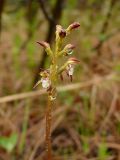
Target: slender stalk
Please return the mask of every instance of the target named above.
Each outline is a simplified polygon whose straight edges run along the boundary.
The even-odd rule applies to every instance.
[[[52,154],[51,154],[52,152],[51,149],[52,151],[51,147],[52,149],[51,144],[51,127],[52,115],[51,111],[52,113],[52,102],[49,97],[48,95],[48,104],[46,112],[46,146],[47,160],[52,160]]]
[[[46,151],[47,155],[45,156],[47,156],[47,160],[52,160],[52,153],[51,138],[51,130],[52,114],[52,108],[54,100],[51,99],[50,96],[54,98],[54,94],[53,90],[49,92],[48,97],[48,104],[46,112]],[[57,51],[56,51],[53,56],[53,64],[51,66],[51,79],[52,87],[55,88],[52,86],[55,86],[57,78],[57,58],[56,54],[57,56]]]

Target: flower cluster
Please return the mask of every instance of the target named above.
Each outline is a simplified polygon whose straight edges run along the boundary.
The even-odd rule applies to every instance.
[[[46,89],[48,93],[51,100],[54,100],[56,96],[56,89],[55,85],[58,77],[59,75],[63,81],[63,78],[62,73],[65,71],[70,78],[71,82],[72,81],[72,77],[74,72],[74,69],[75,65],[79,63],[80,61],[73,57],[68,59],[66,63],[64,63],[61,67],[59,64],[59,58],[65,56],[69,56],[72,54],[75,47],[73,44],[68,44],[62,49],[63,40],[64,40],[66,36],[68,36],[71,32],[72,30],[76,29],[81,25],[77,22],[75,22],[70,25],[69,25],[67,29],[64,29],[61,25],[57,25],[56,28],[56,36],[55,45],[55,49],[56,50],[52,51],[50,46],[49,43],[42,41],[38,42],[36,42],[44,48],[46,52],[48,56],[49,55],[51,59],[51,64],[49,69],[43,70],[43,68],[41,72],[40,73],[41,79],[38,81],[34,87],[38,86],[41,82],[42,87]]]

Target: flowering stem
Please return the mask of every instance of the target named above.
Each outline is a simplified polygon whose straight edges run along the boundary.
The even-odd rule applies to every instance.
[[[52,113],[52,107],[54,100],[51,99],[52,96],[54,99],[54,94],[52,90],[51,94],[51,98],[49,94],[48,96],[48,104],[46,114],[46,148],[47,156],[47,160],[52,160],[52,156],[51,151],[52,153],[51,140],[51,127],[52,115],[51,111]],[[54,54],[53,65],[51,67],[51,80],[52,86],[56,88],[55,86],[57,78],[57,56],[56,56],[57,54],[58,53]]]
[[[51,141],[51,131],[52,111],[52,107],[53,103],[56,98],[57,94],[56,88],[56,84],[58,79],[58,76],[61,76],[63,80],[62,73],[62,72],[66,71],[72,82],[72,77],[74,69],[75,68],[73,68],[75,64],[80,63],[78,62],[80,61],[75,58],[69,58],[67,62],[61,66],[59,66],[58,58],[61,56],[66,56],[71,55],[75,46],[71,44],[66,45],[63,50],[62,48],[62,44],[65,37],[74,29],[78,28],[80,25],[79,23],[75,22],[70,25],[69,25],[67,29],[63,29],[61,25],[57,25],[56,28],[56,34],[55,49],[56,50],[52,51],[50,46],[49,43],[43,41],[37,42],[40,45],[45,48],[45,50],[50,57],[51,59],[51,64],[49,69],[44,70],[40,72],[41,80],[38,81],[34,87],[35,87],[41,83],[43,88],[45,88],[48,94],[48,104],[46,112],[46,146],[47,156],[47,160],[52,160]]]

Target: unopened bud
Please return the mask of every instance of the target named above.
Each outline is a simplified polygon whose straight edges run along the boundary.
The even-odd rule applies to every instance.
[[[49,43],[48,43],[44,41],[39,41],[41,42],[37,42],[38,44],[45,48],[46,48],[50,47]]]
[[[58,33],[59,37],[64,38],[66,35],[66,30],[62,28],[62,26],[61,25],[57,25],[56,28],[56,32]]]
[[[67,62],[69,64],[77,64],[81,62],[77,59],[73,57],[71,58],[69,58]]]
[[[72,24],[68,26],[67,31],[69,32],[74,29],[76,29],[81,25],[77,22],[76,22],[72,23]]]
[[[67,44],[69,45],[66,45],[64,49],[66,53],[64,54],[69,55],[73,53],[73,48],[74,50],[75,46],[71,44]]]
[[[71,44],[69,44],[65,46],[65,49],[68,50],[73,50],[75,47],[75,45]]]
[[[37,42],[38,44],[45,48],[45,50],[47,53],[47,54],[52,56],[52,53],[49,43],[48,43],[44,41],[39,41],[41,42]]]
[[[63,38],[66,36],[66,32],[63,28],[59,33],[59,35],[62,39]]]
[[[45,70],[40,72],[40,77],[41,75],[44,79],[45,78],[49,77],[50,73],[49,74],[49,70]]]

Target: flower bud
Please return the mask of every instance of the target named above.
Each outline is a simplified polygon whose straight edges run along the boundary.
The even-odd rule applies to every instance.
[[[66,36],[66,32],[65,29],[63,29],[61,25],[57,25],[56,28],[56,32],[58,33],[59,37],[64,38]]]
[[[67,50],[71,49],[71,50],[75,48],[75,45],[71,44],[69,44],[65,46],[65,49],[69,49]]]
[[[44,78],[49,77],[49,74],[50,76],[49,70],[45,70],[40,72],[40,76],[42,76]]]
[[[75,46],[71,44],[69,44],[65,46],[64,51],[66,55],[71,55],[73,52],[73,48],[74,50]]]
[[[48,43],[44,41],[39,41],[41,42],[37,42],[38,44],[45,48],[49,48],[50,47],[49,43]]]
[[[62,39],[63,38],[66,36],[66,32],[63,28],[59,33],[59,35]]]
[[[67,31],[68,32],[73,31],[71,30],[76,29],[81,25],[77,22],[76,22],[72,23],[72,24],[68,26]]]
[[[50,47],[49,43],[48,43],[44,41],[39,41],[41,42],[37,42],[38,44],[45,48],[45,52],[46,51],[48,55],[52,56],[53,54]]]

